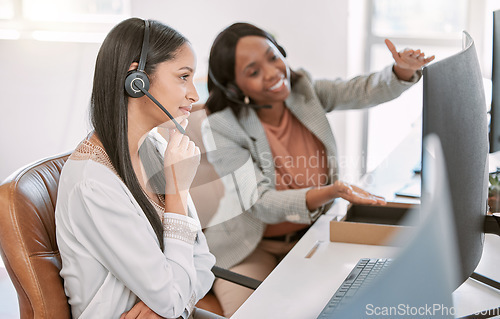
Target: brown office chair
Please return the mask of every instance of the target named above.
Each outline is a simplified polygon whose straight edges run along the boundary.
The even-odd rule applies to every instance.
[[[57,191],[61,169],[71,153],[66,153],[61,155],[40,160],[17,171],[5,180],[0,186],[0,249],[4,263],[17,292],[18,296],[21,319],[29,318],[46,319],[71,318],[70,308],[63,287],[63,281],[59,274],[61,267],[61,259],[55,237],[55,208],[57,196]],[[259,285],[260,281],[233,273],[229,271],[218,267],[213,267],[214,276],[254,289]],[[213,293],[209,293],[197,303],[197,307],[222,315],[222,309],[217,299]]]
[[[59,274],[61,266],[61,260],[55,237],[55,208],[59,179],[62,168],[70,153],[45,159],[29,165],[16,172],[0,185],[0,249],[4,263],[17,292],[21,319],[29,318],[44,319],[71,318],[70,309],[63,287],[63,281]]]
[[[15,172],[0,185],[0,250],[7,270],[17,292],[21,319],[33,318],[38,319],[46,319],[71,318],[70,308],[63,287],[63,280],[59,274],[61,267],[61,259],[55,237],[55,210],[58,185],[61,171],[70,153],[44,159],[29,165]],[[214,294],[209,294],[198,302],[197,306],[215,313],[222,314],[220,305]]]

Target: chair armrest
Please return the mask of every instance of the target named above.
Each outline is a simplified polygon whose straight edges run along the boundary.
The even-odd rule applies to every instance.
[[[214,273],[215,277],[223,279],[240,285],[254,290],[259,286],[262,282],[253,278],[248,277],[217,266],[212,267],[212,272]]]

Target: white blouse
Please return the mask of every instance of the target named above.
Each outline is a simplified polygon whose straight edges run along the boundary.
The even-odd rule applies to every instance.
[[[188,204],[189,216],[165,212],[156,206],[159,213],[163,215],[164,237],[164,251],[160,251],[157,236],[136,200],[116,173],[103,149],[85,140],[78,147],[64,166],[60,181],[55,215],[56,221],[56,237],[62,260],[62,268],[60,273],[64,280],[64,288],[71,307],[73,318],[119,318],[122,313],[129,310],[140,300],[159,315],[167,318],[188,317],[197,301],[209,291],[214,279],[211,269],[215,262],[214,256],[210,253],[191,198]]]

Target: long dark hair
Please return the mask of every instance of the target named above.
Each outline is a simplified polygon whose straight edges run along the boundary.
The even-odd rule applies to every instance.
[[[144,20],[137,18],[131,18],[121,22],[112,29],[105,39],[99,51],[96,62],[91,100],[90,116],[93,127],[111,161],[113,166],[144,212],[155,232],[162,251],[164,247],[163,238],[163,228],[161,220],[142,188],[134,171],[129,151],[128,132],[128,98],[125,92],[124,83],[130,65],[134,62],[139,62],[145,27]],[[188,40],[174,29],[157,21],[149,20],[150,29],[149,44],[145,68],[145,72],[151,76],[154,72],[157,64],[174,58],[177,50]],[[159,159],[151,165],[163,165]],[[147,138],[145,143],[151,143]]]
[[[241,90],[237,86],[235,82],[235,61],[236,47],[240,38],[247,36],[259,36],[267,39],[272,42],[285,58],[287,52],[280,46],[272,35],[254,25],[247,23],[238,22],[233,24],[222,31],[215,39],[210,52],[209,61],[209,71],[216,81],[223,86],[232,90],[239,100],[243,101],[244,96]],[[222,89],[214,83],[213,79],[209,75],[208,82],[209,97],[206,102],[206,108],[212,113],[222,110],[229,106],[238,117],[242,108],[246,108],[243,103],[237,103],[226,98],[226,95]],[[291,70],[291,86],[300,78],[301,75]]]

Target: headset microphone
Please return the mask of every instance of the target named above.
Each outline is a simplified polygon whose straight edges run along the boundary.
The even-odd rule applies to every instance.
[[[237,92],[241,91],[233,84],[228,84],[228,86],[227,87],[223,85],[219,82],[218,81],[213,74],[210,68],[209,67],[208,74],[210,78],[213,82],[224,94],[227,100],[231,101],[239,105],[248,106],[257,109],[263,108],[268,109],[272,108],[272,106],[270,105],[258,105],[254,104],[246,103],[238,98],[239,93]]]
[[[228,100],[233,102],[237,104],[243,105],[251,107],[255,109],[269,109],[273,107],[270,105],[260,105],[248,103],[248,104],[243,101],[233,98],[227,95],[225,95]]]
[[[133,86],[141,91],[159,107],[174,123],[177,129],[183,134],[185,134],[185,130],[184,129],[174,118],[150,93],[147,90],[140,86],[135,83],[133,83]]]
[[[125,90],[128,95],[133,98],[137,98],[141,97],[145,95],[155,103],[174,123],[177,129],[183,134],[185,134],[185,131],[182,127],[174,118],[148,91],[150,86],[150,82],[148,77],[145,71],[145,67],[147,54],[149,43],[149,21],[145,19],[144,37],[138,66],[137,70],[133,70],[129,71],[125,80]]]
[[[231,101],[237,104],[251,107],[255,109],[269,109],[273,107],[270,105],[260,105],[252,104],[248,103],[248,104],[243,101],[241,101],[225,94],[227,100]]]
[[[265,109],[269,109],[273,107],[270,105],[261,105],[249,104],[245,104],[255,109],[259,109],[261,108]]]

